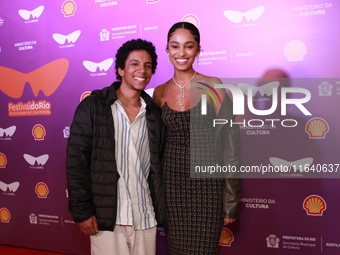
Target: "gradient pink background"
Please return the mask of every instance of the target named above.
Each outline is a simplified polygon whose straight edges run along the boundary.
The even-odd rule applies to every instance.
[[[155,44],[159,58],[159,64],[156,72],[147,88],[151,89],[173,76],[173,67],[167,63],[165,48],[167,40],[166,35],[171,25],[187,16],[194,17],[199,27],[203,52],[199,58],[200,65],[194,64],[198,72],[222,78],[261,78],[267,70],[278,69],[285,73],[292,81],[291,86],[296,86],[294,78],[314,78],[305,87],[311,92],[312,98],[305,106],[312,112],[312,116],[305,116],[294,108],[289,109],[287,118],[294,118],[300,122],[294,130],[280,127],[271,130],[265,135],[255,135],[242,128],[242,165],[268,164],[272,156],[292,162],[311,156],[314,164],[339,164],[340,141],[339,132],[340,122],[339,118],[340,78],[339,44],[340,4],[336,1],[293,0],[279,1],[261,0],[224,1],[220,0],[206,1],[165,1],[127,0],[109,1],[75,1],[77,8],[73,16],[65,17],[61,11],[64,0],[46,1],[2,0],[0,4],[0,67],[7,67],[22,73],[29,73],[55,60],[65,57],[69,62],[69,67],[64,79],[54,93],[48,97],[40,91],[36,98],[27,82],[20,98],[13,98],[3,93],[8,77],[0,76],[0,128],[5,130],[13,125],[17,129],[12,136],[0,136],[0,152],[7,157],[7,164],[0,169],[0,181],[8,185],[17,181],[21,184],[16,191],[0,190],[0,207],[10,211],[11,217],[8,223],[0,222],[0,244],[4,244],[84,255],[89,255],[89,240],[72,221],[67,206],[65,167],[67,141],[63,132],[71,123],[75,109],[83,92],[110,85],[115,79],[114,62],[107,71],[90,72],[82,65],[85,60],[98,63],[115,56],[117,49],[127,40],[140,37],[151,41]],[[340,254],[340,238],[338,234],[340,207],[337,196],[340,181],[335,174],[334,178],[300,179],[245,179],[241,216],[235,224],[228,226],[234,239],[228,246],[220,246],[217,254],[283,254]],[[52,104],[51,116],[8,117],[8,103],[27,102],[45,100]],[[323,118],[329,126],[329,132],[322,139],[310,139],[304,127],[313,116]],[[327,206],[321,215],[314,216],[308,215],[303,207],[304,200],[311,195],[318,195]],[[23,153],[37,157],[48,153],[49,159],[43,167],[31,166],[24,160]],[[307,50],[304,54],[297,44],[289,51],[288,56],[301,56],[300,61],[290,61],[284,53],[285,44],[293,40],[302,41]],[[77,30],[81,31],[79,38],[73,43],[58,44],[53,38],[53,34],[69,35]],[[44,141],[35,141],[32,135],[32,127],[40,123],[46,130]],[[45,7],[38,18],[31,17],[26,20],[19,15],[18,10],[32,11],[41,6]],[[43,182],[50,188],[46,199],[36,197],[35,186],[39,182]],[[298,245],[284,245],[283,242],[298,242],[291,239],[297,237],[310,238],[313,247]],[[164,233],[160,228],[158,235],[158,254],[166,254],[166,244]],[[223,14],[226,9],[244,16],[240,23],[234,23]],[[332,84],[329,95],[320,95],[318,87],[324,80]],[[110,31],[109,40],[101,41],[100,33],[104,30]],[[30,49],[20,48],[15,44],[34,41]],[[30,223],[30,214],[36,214],[39,224]],[[253,8],[264,6],[263,14],[259,16]],[[266,241],[271,235],[275,236],[271,248]],[[124,32],[124,38],[115,38],[112,34]],[[254,118],[249,112],[237,118]],[[48,225],[42,223],[47,219],[52,219]]]

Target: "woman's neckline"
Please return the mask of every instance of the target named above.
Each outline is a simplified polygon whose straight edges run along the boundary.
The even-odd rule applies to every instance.
[[[197,104],[191,108],[190,108],[186,110],[180,111],[181,110],[176,110],[172,108],[168,105],[166,101],[164,103],[162,107],[162,110],[165,105],[171,110],[177,112],[187,112],[195,108],[201,104],[201,100],[199,100]]]

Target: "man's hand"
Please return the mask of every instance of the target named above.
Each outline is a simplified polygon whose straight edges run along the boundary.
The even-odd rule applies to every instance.
[[[79,223],[80,228],[82,232],[88,235],[94,235],[98,233],[98,226],[97,221],[95,216],[93,216],[88,219]]]

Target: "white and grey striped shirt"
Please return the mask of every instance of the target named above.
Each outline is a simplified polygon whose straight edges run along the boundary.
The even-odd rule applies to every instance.
[[[137,229],[145,229],[153,227],[157,224],[147,179],[150,169],[150,156],[148,134],[145,112],[146,103],[141,97],[142,106],[138,114],[131,124],[120,101],[116,100],[111,106],[114,123],[115,133],[115,154],[117,166],[117,170],[120,175],[118,182],[118,192],[117,213],[116,224],[125,225],[133,225]]]

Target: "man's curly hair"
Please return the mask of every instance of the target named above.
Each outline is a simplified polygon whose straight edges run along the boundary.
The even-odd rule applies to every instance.
[[[156,50],[154,46],[151,42],[141,39],[133,39],[124,43],[118,50],[116,54],[115,68],[116,70],[116,77],[120,82],[122,79],[118,72],[118,68],[124,69],[125,67],[125,63],[129,55],[132,51],[139,50],[144,50],[150,54],[152,61],[152,74],[154,74],[156,70],[157,64],[157,57]]]

